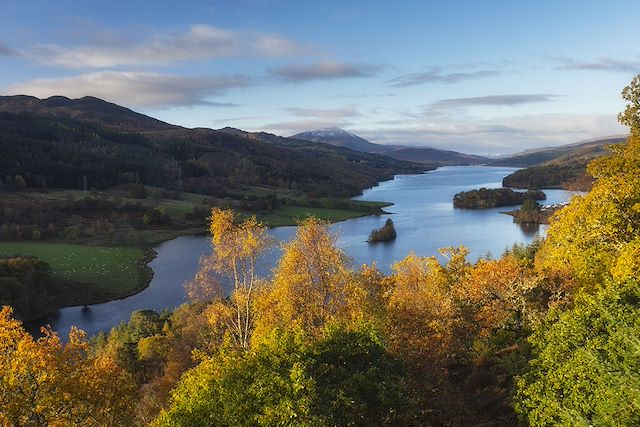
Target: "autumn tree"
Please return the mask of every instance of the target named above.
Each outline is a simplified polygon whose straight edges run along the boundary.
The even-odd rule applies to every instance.
[[[291,241],[282,245],[283,253],[274,271],[273,284],[261,296],[259,303],[260,317],[260,333],[264,334],[275,328],[297,326],[308,332],[321,329],[329,321],[338,318],[344,311],[351,274],[348,265],[348,259],[342,250],[337,247],[337,235],[329,231],[329,224],[310,216],[299,224],[295,238]]]
[[[629,103],[625,112],[620,115],[621,122],[630,126],[632,133],[626,144],[611,147],[613,155],[595,160],[588,167],[589,173],[597,179],[593,188],[586,196],[575,197],[570,205],[556,213],[552,221],[545,244],[538,255],[536,265],[542,269],[567,270],[577,278],[584,287],[591,288],[603,283],[615,274],[628,274],[629,266],[623,265],[636,262],[633,255],[637,254],[638,242],[640,235],[640,137],[637,130],[639,125],[637,104],[640,100],[640,75],[622,92]]]
[[[210,229],[213,251],[213,255],[201,259],[201,268],[191,283],[187,285],[187,291],[192,298],[209,299],[214,300],[208,310],[212,325],[224,331],[234,344],[243,348],[248,348],[254,327],[255,317],[253,309],[255,296],[263,280],[256,274],[256,262],[259,257],[271,244],[266,227],[253,216],[238,223],[232,210],[213,208],[211,214]],[[229,296],[225,297],[215,275],[229,278],[233,286]]]
[[[624,125],[629,127],[632,135],[636,137],[640,137],[640,73],[631,82],[628,86],[623,89],[622,94],[622,98],[628,103],[624,111],[619,114],[618,117],[619,122]]]
[[[438,375],[439,367],[456,359],[461,344],[460,335],[456,333],[460,328],[461,320],[457,315],[454,296],[452,289],[470,273],[471,265],[465,260],[469,250],[463,247],[443,249],[442,253],[447,259],[447,264],[441,265],[435,257],[420,257],[412,253],[392,266],[393,272],[393,286],[390,294],[387,323],[389,343],[394,352],[401,355],[411,369],[420,375]]]
[[[20,323],[11,317],[11,309],[5,306],[0,312],[0,423],[13,426],[74,426],[78,425],[93,426],[111,425],[116,426],[131,425],[136,390],[130,377],[109,358],[89,356],[89,346],[82,331],[72,329],[68,338],[68,343],[64,344],[57,335],[48,329],[43,329],[43,337],[36,340],[26,332]]]
[[[325,426],[329,425],[364,426],[399,425],[398,420],[406,406],[402,365],[386,351],[375,334],[365,330],[351,330],[338,326],[324,330],[318,340],[310,339],[302,330],[274,331],[251,351],[241,351],[224,349],[185,374],[172,394],[171,405],[162,412],[153,426]]]

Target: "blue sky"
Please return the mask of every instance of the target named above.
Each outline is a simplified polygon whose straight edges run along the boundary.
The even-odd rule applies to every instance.
[[[0,94],[31,94],[42,98],[57,94],[75,98],[91,94],[174,123],[190,127],[235,127],[287,135],[320,127],[339,126],[376,142],[436,147],[481,154],[510,153],[541,146],[556,145],[625,132],[614,119],[623,106],[619,91],[640,71],[640,2],[636,1],[422,1],[330,1],[314,2],[253,0],[219,1],[54,1],[2,0],[0,17]]]

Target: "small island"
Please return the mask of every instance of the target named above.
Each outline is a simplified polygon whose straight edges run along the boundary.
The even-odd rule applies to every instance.
[[[453,200],[454,207],[465,209],[484,209],[497,207],[518,205],[522,204],[527,200],[537,201],[546,199],[545,193],[538,190],[531,190],[524,192],[519,192],[506,188],[489,189],[484,188],[473,190],[460,192],[454,195]]]
[[[371,231],[368,241],[369,243],[386,242],[394,240],[397,236],[393,221],[389,218],[385,222],[384,226],[379,229],[375,229]]]
[[[530,225],[549,224],[549,220],[552,215],[560,209],[567,205],[565,204],[559,204],[544,206],[533,200],[527,199],[520,208],[510,212],[503,212],[512,216],[514,222],[523,225]]]

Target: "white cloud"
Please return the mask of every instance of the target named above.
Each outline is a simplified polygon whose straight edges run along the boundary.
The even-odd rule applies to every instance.
[[[494,95],[474,97],[442,99],[429,105],[430,108],[456,108],[476,106],[511,106],[542,102],[549,102],[555,100],[558,95],[546,94],[507,94],[505,95]]]
[[[250,82],[248,78],[243,76],[210,76],[188,77],[157,73],[104,71],[60,78],[31,80],[10,86],[3,91],[6,95],[21,94],[27,94],[42,98],[59,95],[75,98],[89,95],[104,99],[124,106],[141,107],[159,107],[202,104],[219,105],[225,105],[207,100],[208,96],[220,94],[231,88],[247,86]]]
[[[416,124],[412,126],[385,126],[375,129],[355,131],[360,135],[373,142],[387,144],[402,144],[416,146],[427,146],[479,154],[494,153],[514,153],[525,149],[566,144],[602,136],[625,134],[626,129],[617,123],[616,115],[598,114],[531,114],[495,119],[477,119],[461,121],[441,121],[434,123]]]
[[[619,59],[607,57],[602,57],[597,59],[588,61],[581,61],[569,58],[557,58],[556,61],[558,64],[557,68],[565,70],[577,70],[600,71],[630,73],[636,73],[640,72],[640,60]]]
[[[162,65],[191,60],[201,60],[238,55],[245,55],[273,57],[290,55],[303,49],[297,43],[280,35],[246,31],[233,31],[207,25],[192,25],[186,32],[167,34],[157,34],[144,40],[111,40],[76,46],[64,46],[53,44],[47,44],[21,50],[25,57],[45,64],[67,68],[109,68],[123,66]]]

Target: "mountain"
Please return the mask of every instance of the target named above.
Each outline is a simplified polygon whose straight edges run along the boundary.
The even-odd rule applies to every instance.
[[[365,153],[383,153],[397,147],[373,143],[352,133],[342,129],[333,127],[335,128],[328,128],[312,130],[294,135],[291,138],[323,143],[352,149],[352,150],[361,151]]]
[[[453,151],[435,149],[431,148],[409,147],[401,145],[385,145],[373,143],[359,136],[339,128],[334,127],[308,131],[293,135],[291,138],[329,144],[336,146],[344,147],[363,152],[384,154],[386,156],[401,160],[430,165],[454,165],[481,164],[486,163],[489,159],[484,157],[464,154]]]
[[[503,179],[503,185],[507,187],[532,189],[565,187],[573,190],[588,191],[593,181],[586,171],[588,163],[595,158],[609,154],[607,146],[623,142],[627,138],[623,136],[585,141],[551,148],[547,148],[520,153],[509,158],[497,160],[492,165],[511,166],[526,166],[525,168],[514,172]]]
[[[546,162],[558,159],[558,160],[574,158],[594,158],[604,154],[608,153],[605,147],[607,145],[623,142],[627,136],[612,136],[607,138],[595,139],[554,147],[547,147],[539,149],[525,151],[506,157],[494,160],[491,164],[497,166],[526,167],[540,165]]]
[[[358,151],[373,153],[383,153],[393,148],[393,147],[372,143],[363,138],[339,128],[333,127],[303,132],[292,136],[291,138],[324,143],[347,148]]]
[[[343,148],[258,133],[218,131],[205,128],[190,129],[166,123],[123,107],[92,97],[73,99],[58,97],[43,99],[25,96],[0,97],[0,182],[0,188],[13,185],[15,176],[21,175],[28,187],[82,188],[84,182],[99,189],[135,182],[171,189],[179,189],[222,197],[258,186],[285,190],[316,197],[335,196],[343,197],[357,195],[363,190],[398,173],[420,173],[424,167],[376,154],[363,153]]]

